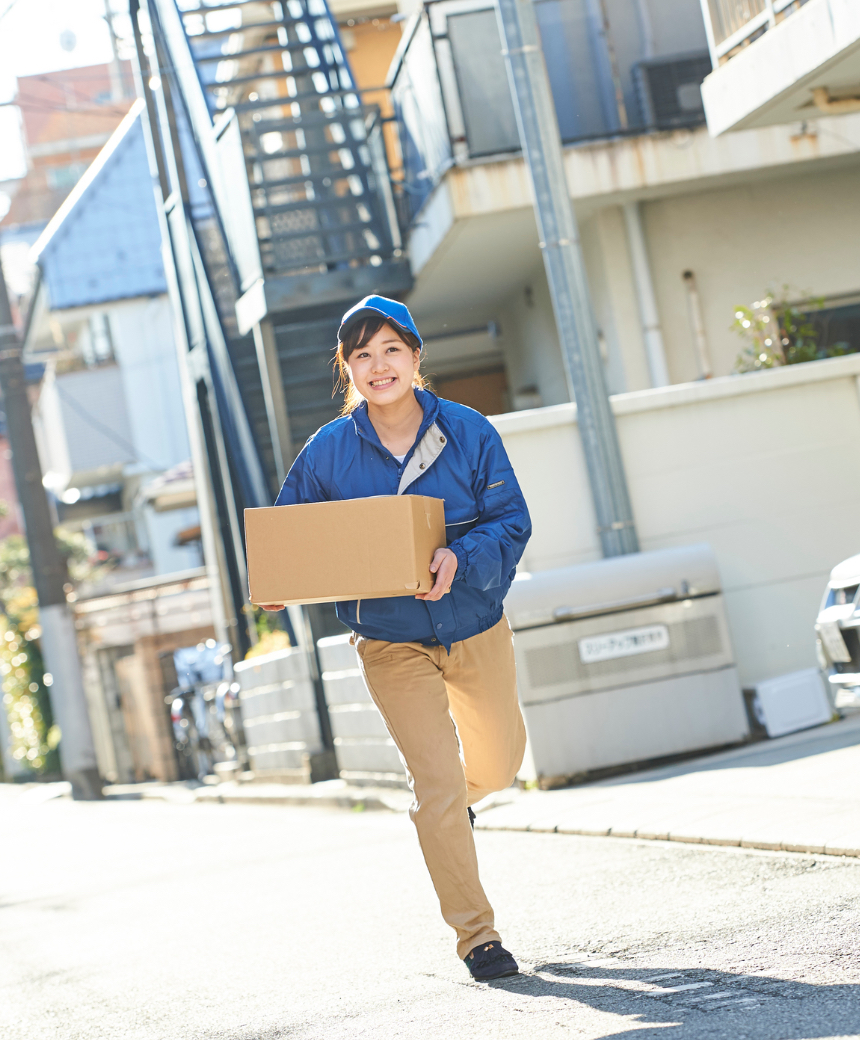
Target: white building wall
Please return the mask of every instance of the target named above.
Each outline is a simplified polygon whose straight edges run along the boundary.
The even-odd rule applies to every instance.
[[[199,515],[196,507],[172,510],[160,513],[148,506],[144,512],[149,548],[155,574],[169,574],[202,566],[203,560],[199,542],[183,546],[176,546],[175,541],[178,532],[199,524]]]
[[[826,296],[860,292],[860,262],[856,246],[860,238],[860,208],[857,203],[859,169],[855,167],[812,174],[752,179],[743,185],[652,200],[642,207],[670,374],[674,383],[698,378],[682,271],[692,269],[696,275],[715,376],[729,373],[745,343],[729,329],[736,306],[760,300],[768,288],[778,291],[787,283],[797,297]]]
[[[190,452],[187,435],[168,296],[124,301],[109,307],[115,354],[120,367],[127,405],[127,418],[133,441],[146,468],[152,468],[145,460],[158,463],[158,468],[167,469],[189,458]]]
[[[512,397],[527,387],[536,387],[544,405],[553,405],[569,400],[566,376],[559,344],[548,285],[544,269],[542,264],[532,270],[518,290],[507,294],[500,302],[500,309],[503,335],[502,342],[510,390]]]
[[[704,128],[620,138],[564,149],[567,176],[580,227],[596,316],[607,342],[607,381],[613,392],[647,389],[650,385],[621,206],[640,200],[670,376],[675,383],[699,377],[683,271],[692,270],[697,278],[715,375],[729,374],[744,343],[729,330],[735,306],[759,299],[769,286],[793,285],[799,294],[835,296],[860,291],[860,266],[856,258],[860,211],[856,204],[860,113],[737,133],[713,140]],[[538,383],[547,402],[559,400],[561,361],[549,307],[544,315],[526,314],[523,291],[531,285],[535,301],[541,299],[545,282],[540,267],[528,176],[521,158],[456,166],[436,189],[408,240],[417,280],[408,302],[420,323],[433,327],[449,309],[469,302],[494,315],[504,314],[503,331],[512,387]],[[657,35],[671,32],[658,3],[648,0]]]
[[[62,418],[61,408],[53,371],[49,369],[40,388],[39,395],[33,407],[33,418],[34,430],[41,466],[47,487],[65,487],[72,473],[72,466]]]
[[[616,396],[613,403],[640,542],[643,551],[708,541],[717,553],[737,662],[743,685],[816,664],[814,622],[831,567],[860,550],[860,360],[856,355],[758,373]],[[521,567],[537,571],[600,558],[599,542],[573,404],[494,417],[529,505],[534,531]]]
[[[633,282],[633,277],[622,215],[620,207],[606,207],[585,218],[580,217],[580,234],[595,318],[599,331],[601,351],[604,361],[604,372],[609,393],[615,394],[651,386]]]
[[[134,462],[134,453],[123,377],[119,367],[111,365],[57,374],[55,379],[59,409],[73,473],[91,473],[118,467]]]
[[[57,374],[49,367],[34,410],[34,425],[41,463],[47,486],[61,493],[76,475],[87,474],[89,479],[101,478],[108,484],[121,476],[123,466],[134,461],[122,378],[118,366],[112,365]]]

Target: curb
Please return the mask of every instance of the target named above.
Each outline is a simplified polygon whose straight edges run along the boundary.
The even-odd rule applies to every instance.
[[[190,787],[183,784],[146,787],[131,784],[127,785],[110,785],[104,789],[105,800],[130,801],[157,800],[181,805],[198,804],[249,804],[312,807],[358,811],[377,811],[400,812],[408,806],[403,792],[374,789],[346,789],[314,791],[298,785],[293,789],[288,787],[280,790],[261,790],[252,784],[240,788],[224,789],[226,785]]]
[[[677,835],[668,833],[658,834],[650,832],[612,830],[612,828],[599,829],[516,826],[495,826],[489,823],[482,823],[479,819],[476,823],[476,830],[539,833],[594,837],[606,837],[705,845],[750,848],[767,851],[776,851],[845,857],[860,857],[860,847],[855,849],[797,843],[780,843],[760,841],[753,839],[735,839]]]
[[[105,789],[105,798],[112,801],[131,800],[140,801],[153,799],[183,805],[195,803],[281,805],[360,811],[404,812],[411,801],[411,794],[393,789],[359,789],[311,792],[302,787],[267,792],[253,790],[254,784],[238,789],[221,790],[222,785],[193,787],[165,784],[151,787],[139,785],[111,785]],[[476,830],[487,831],[554,834],[589,837],[606,837],[656,842],[674,842],[687,844],[747,848],[764,851],[860,858],[860,848],[808,844],[795,842],[769,842],[753,839],[698,836],[639,830],[618,830],[611,828],[583,828],[531,825],[497,825],[482,821],[479,813],[475,826]],[[21,794],[28,803],[71,797],[71,787],[67,782],[37,784]],[[485,811],[503,807],[497,803],[486,807]]]
[[[296,806],[347,809],[362,811],[400,811],[400,807],[375,794],[365,796],[348,794],[315,796],[308,793],[294,796],[282,795],[242,794],[234,793],[222,794],[215,790],[197,793],[193,801],[200,803],[290,805]]]

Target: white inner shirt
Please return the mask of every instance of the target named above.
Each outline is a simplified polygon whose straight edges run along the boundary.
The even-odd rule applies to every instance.
[[[402,465],[405,459],[406,455],[406,453],[402,454],[404,455],[393,455],[393,456],[400,465]]]

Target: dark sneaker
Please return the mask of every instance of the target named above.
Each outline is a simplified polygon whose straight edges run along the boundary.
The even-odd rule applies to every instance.
[[[476,815],[470,806],[467,809],[469,821],[471,825],[473,832],[475,823]]]
[[[519,970],[517,963],[511,954],[496,940],[476,946],[465,958],[465,963],[474,979],[481,981],[485,981],[518,974]]]

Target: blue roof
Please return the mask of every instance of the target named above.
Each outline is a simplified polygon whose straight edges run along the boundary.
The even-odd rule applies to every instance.
[[[167,286],[161,256],[161,236],[141,118],[142,102],[136,103],[47,227],[34,248],[48,292],[51,309],[63,309],[167,292]]]

